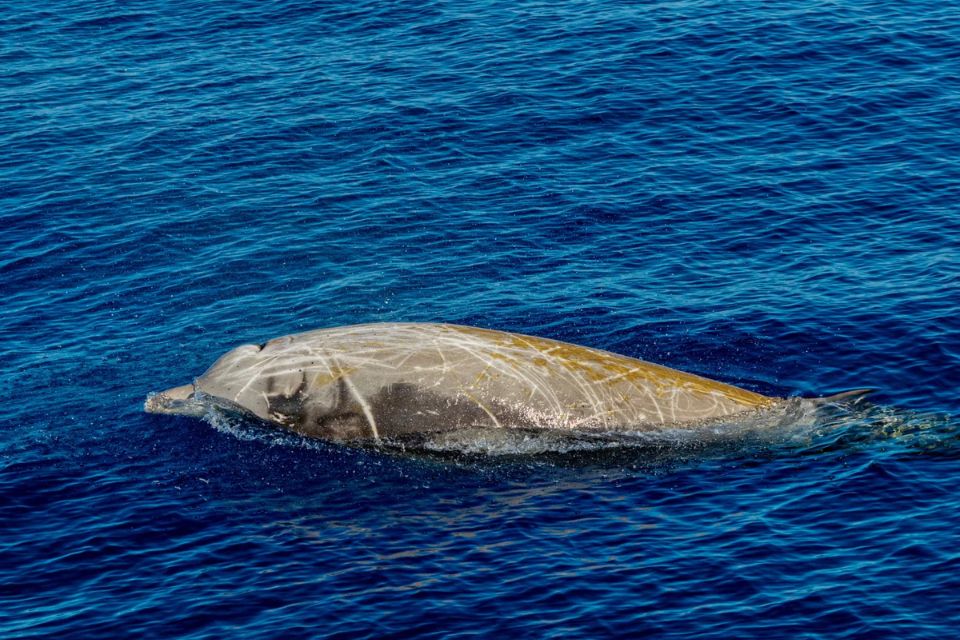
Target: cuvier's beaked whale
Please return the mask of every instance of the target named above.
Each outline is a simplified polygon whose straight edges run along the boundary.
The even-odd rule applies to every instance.
[[[146,412],[202,416],[211,404],[237,410],[304,435],[338,441],[386,439],[410,434],[482,427],[552,429],[575,431],[644,431],[715,424],[725,419],[745,419],[789,402],[630,357],[549,339],[449,324],[409,323],[379,323],[325,329],[276,338],[262,345],[242,345],[223,355],[196,382],[147,396]],[[853,391],[830,399],[861,394]]]

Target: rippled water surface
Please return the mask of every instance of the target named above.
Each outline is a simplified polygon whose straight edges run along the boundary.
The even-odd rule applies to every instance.
[[[0,13],[0,402],[0,637],[419,637],[948,638],[960,625],[960,174],[960,15],[950,3],[923,2],[475,2],[143,2],[8,3]],[[190,381],[228,347],[312,328],[398,320],[453,322],[547,336],[640,357],[773,395],[817,395],[857,387],[877,388],[871,403],[837,410],[804,428],[655,441],[560,439],[548,434],[453,434],[409,449],[343,447],[270,431],[215,413],[202,420],[142,414],[145,393]]]

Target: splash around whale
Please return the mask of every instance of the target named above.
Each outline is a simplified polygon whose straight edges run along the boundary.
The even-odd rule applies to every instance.
[[[413,323],[378,323],[324,329],[276,338],[262,345],[242,345],[224,354],[193,383],[148,395],[144,408],[151,413],[202,416],[213,407],[246,415],[306,436],[335,441],[382,441],[420,434],[482,429],[553,430],[571,433],[654,432],[677,428],[703,430],[734,422],[777,424],[787,415],[809,412],[826,403],[860,398],[867,390],[852,391],[827,398],[806,399],[769,397],[720,382],[610,352],[539,337],[447,324]]]

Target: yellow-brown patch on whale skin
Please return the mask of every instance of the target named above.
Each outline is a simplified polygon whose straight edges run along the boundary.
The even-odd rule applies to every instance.
[[[323,386],[331,384],[352,373],[357,369],[355,368],[342,368],[338,367],[335,371],[331,372],[321,371],[316,374],[313,379],[313,386]]]
[[[644,382],[653,385],[658,397],[668,392],[670,386],[683,388],[706,394],[718,393],[728,399],[746,407],[759,408],[774,405],[775,399],[731,385],[634,358],[619,355],[606,351],[545,338],[456,325],[442,325],[449,330],[491,341],[497,346],[513,351],[510,356],[500,352],[489,352],[490,357],[517,365],[516,352],[533,352],[529,360],[539,366],[557,365],[573,373],[579,374],[591,382],[600,383],[620,378],[632,383]]]

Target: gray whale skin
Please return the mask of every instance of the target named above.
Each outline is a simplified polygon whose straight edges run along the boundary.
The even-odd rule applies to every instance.
[[[147,396],[144,409],[151,413],[203,416],[211,405],[240,412],[306,436],[336,441],[381,440],[412,434],[471,428],[527,428],[593,432],[657,430],[708,426],[729,420],[747,420],[793,403],[817,404],[861,397],[866,390],[853,391],[826,398],[800,400],[769,397],[688,373],[609,352],[538,337],[448,324],[408,323],[379,323],[323,329],[273,339],[262,345],[242,345],[226,353],[192,383]]]

